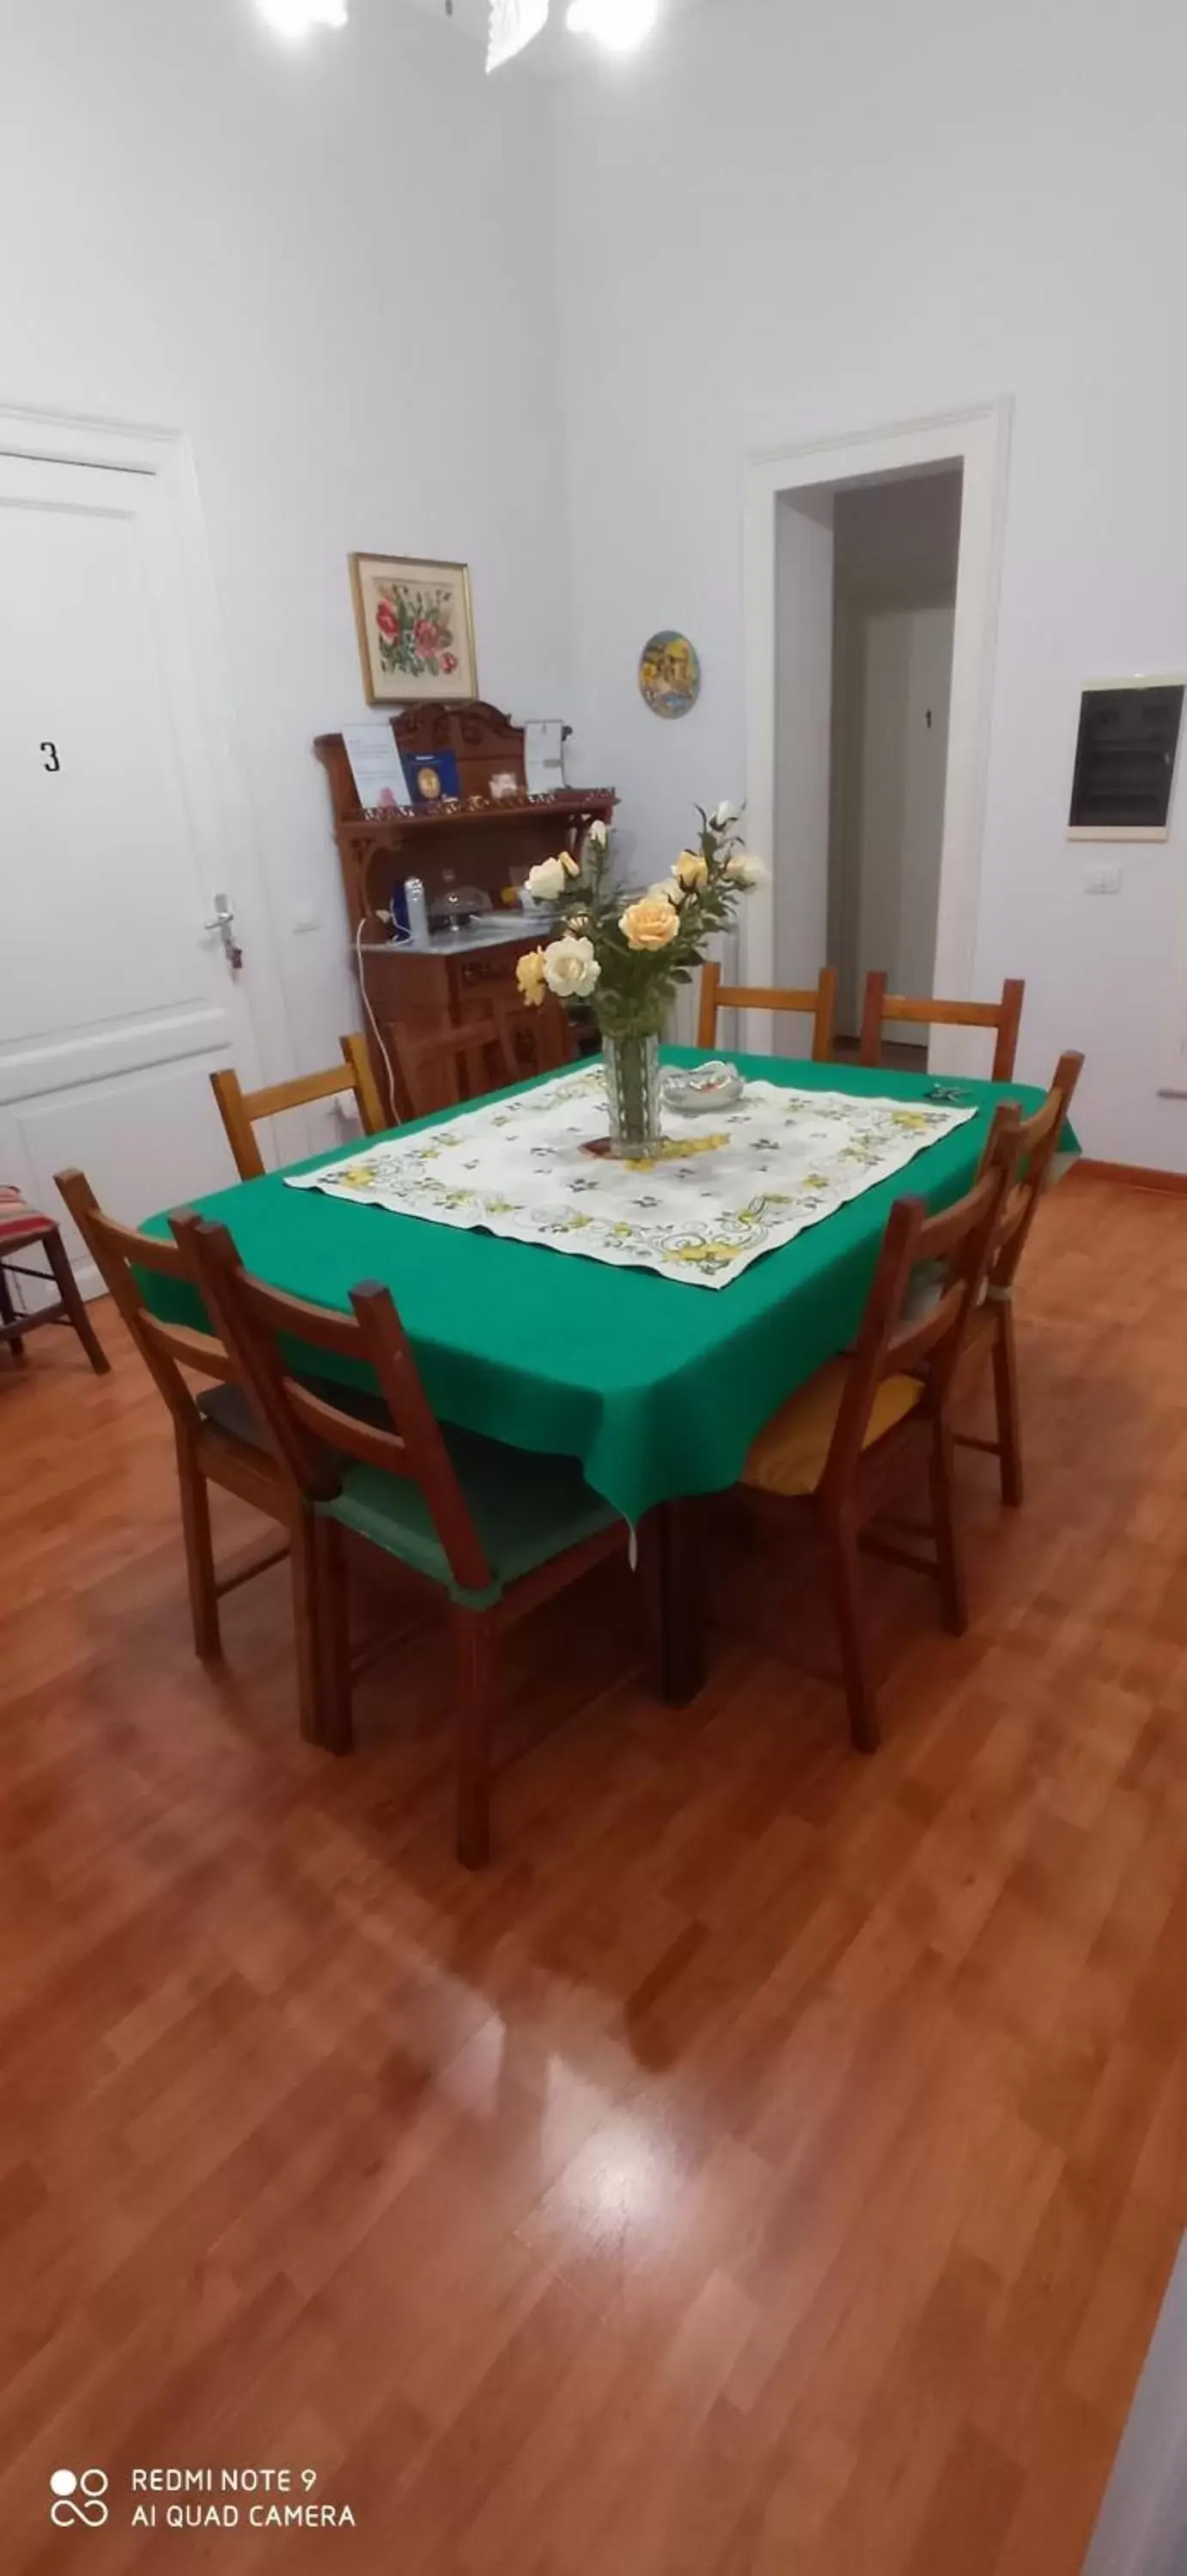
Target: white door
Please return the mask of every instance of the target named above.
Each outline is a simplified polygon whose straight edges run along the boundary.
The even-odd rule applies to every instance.
[[[858,671],[849,702],[855,720],[850,754],[857,771],[844,804],[854,833],[849,857],[858,899],[848,914],[856,929],[854,962],[859,969],[885,968],[892,990],[927,998],[933,991],[945,807],[954,615],[951,602],[869,607],[853,618]],[[918,1040],[916,1028],[887,1026],[890,1036]]]
[[[834,509],[832,493],[782,495],[776,510],[776,711],[773,864],[773,980],[779,986],[811,988],[827,955],[834,601]],[[770,1042],[773,1051],[797,1058],[811,1052],[808,1023],[773,1014]]]
[[[51,1178],[57,1168],[80,1165],[105,1205],[130,1221],[225,1184],[233,1175],[207,1075],[233,1061],[248,1084],[260,1078],[249,1004],[251,958],[237,971],[209,924],[218,894],[237,896],[210,825],[193,707],[181,704],[178,681],[193,668],[184,629],[189,604],[177,577],[166,490],[157,474],[0,454],[0,1180],[15,1179],[47,1212],[59,1209]],[[97,1286],[73,1244],[84,1289]]]

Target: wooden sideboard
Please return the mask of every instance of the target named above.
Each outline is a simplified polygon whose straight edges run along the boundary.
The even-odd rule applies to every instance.
[[[527,795],[523,729],[494,707],[480,701],[460,706],[416,708],[390,720],[400,754],[452,755],[457,765],[460,798],[437,805],[363,811],[341,734],[320,736],[314,747],[328,774],[350,927],[363,991],[391,1057],[396,1087],[394,1098],[369,1016],[363,1013],[378,1083],[396,1118],[408,1112],[399,1069],[401,1037],[426,1036],[477,1020],[495,1005],[515,1011],[518,1001],[515,971],[519,957],[539,942],[539,930],[503,905],[504,891],[538,861],[576,844],[594,820],[612,821],[617,799],[610,789],[531,798]],[[422,880],[430,906],[443,900],[451,887],[485,892],[511,934],[506,940],[473,943],[447,930],[420,947],[393,942],[384,919],[395,886],[412,875]],[[567,1061],[572,1051],[570,1023],[551,999],[539,1013],[520,1013],[512,1024],[514,1047],[525,1072],[545,1071]],[[501,774],[518,780],[519,798],[495,800],[490,781]]]

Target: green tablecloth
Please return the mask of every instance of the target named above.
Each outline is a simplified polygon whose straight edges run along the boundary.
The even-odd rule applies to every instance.
[[[891,1205],[910,1192],[939,1210],[971,1186],[997,1102],[1016,1099],[1028,1115],[1044,1095],[1023,1085],[966,1085],[979,1113],[894,1176],[752,1266],[744,1276],[711,1296],[697,1287],[287,1188],[280,1174],[244,1183],[195,1203],[202,1213],[229,1226],[246,1268],[281,1289],[336,1308],[347,1309],[351,1287],[375,1279],[390,1286],[438,1416],[520,1448],[576,1456],[592,1486],[633,1522],[657,1502],[731,1487],[758,1432],[786,1397],[853,1338],[865,1301]],[[913,1100],[927,1090],[927,1076],[762,1057],[737,1058],[746,1074],[793,1086]],[[144,1286],[154,1310],[174,1320],[201,1321],[197,1296],[144,1273]],[[668,1061],[696,1062],[694,1051],[671,1049]],[[292,1169],[312,1169],[332,1158],[323,1153]],[[167,1234],[167,1215],[146,1228]]]

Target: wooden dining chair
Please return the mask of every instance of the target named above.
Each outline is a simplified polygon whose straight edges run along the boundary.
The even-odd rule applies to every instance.
[[[111,1366],[91,1322],[72,1270],[56,1219],[34,1208],[14,1184],[0,1186],[0,1348],[7,1346],[15,1362],[23,1361],[25,1335],[42,1326],[65,1323],[73,1329],[96,1375],[106,1374]],[[47,1282],[47,1273],[58,1294],[34,1307],[17,1303],[10,1286],[10,1276],[35,1283],[39,1289]],[[32,1251],[44,1258],[48,1271],[26,1264],[16,1256]]]
[[[245,1093],[233,1068],[211,1073],[210,1081],[240,1178],[246,1180],[264,1177],[265,1168],[254,1132],[255,1125],[283,1112],[347,1093],[352,1094],[364,1134],[381,1134],[390,1123],[385,1114],[364,1038],[357,1034],[341,1037],[343,1065]]]
[[[1000,1219],[982,1301],[972,1317],[956,1383],[960,1394],[986,1364],[992,1368],[998,1437],[992,1440],[958,1430],[959,1443],[998,1457],[1003,1502],[1017,1508],[1024,1499],[1020,1396],[1014,1323],[1013,1298],[1016,1277],[1042,1197],[1046,1192],[1084,1062],[1083,1054],[1067,1051],[1060,1059],[1045,1103],[1017,1129],[1014,1174]]]
[[[911,998],[887,993],[887,974],[873,971],[866,976],[858,1062],[867,1067],[880,1064],[884,1028],[887,1023],[906,1023],[918,1026],[952,1026],[991,1029],[996,1033],[991,1079],[1005,1083],[1013,1078],[1026,981],[1009,978],[1003,985],[1000,1003]]]
[[[459,1026],[416,1036],[393,1028],[392,1037],[396,1062],[412,1118],[420,1117],[475,1100],[515,1082],[517,1075],[507,1013],[494,1009]]]
[[[386,1287],[365,1283],[352,1292],[349,1317],[283,1294],[244,1272],[229,1232],[190,1214],[173,1219],[179,1246],[299,1492],[310,1507],[318,1537],[319,1631],[323,1640],[326,1743],[344,1754],[353,1741],[345,1539],[363,1540],[446,1606],[453,1631],[457,1702],[457,1852],[465,1866],[480,1868],[489,1857],[491,1748],[499,1639],[507,1630],[602,1559],[627,1548],[627,1526],[585,1482],[575,1461],[520,1452],[475,1435],[441,1428],[432,1410],[395,1306]],[[295,1343],[370,1369],[387,1406],[387,1427],[364,1424],[342,1410],[328,1388],[316,1394],[292,1375],[285,1353]]]
[[[832,1059],[837,1001],[837,971],[828,966],[821,970],[816,987],[809,989],[735,987],[722,984],[720,966],[708,963],[702,970],[697,1045],[707,1050],[716,1046],[718,1014],[724,1009],[790,1012],[813,1018],[812,1061],[827,1062]]]
[[[956,1635],[967,1628],[967,1594],[953,1490],[949,1392],[986,1272],[1013,1165],[1018,1112],[1005,1106],[998,1111],[983,1170],[969,1194],[940,1214],[929,1217],[921,1200],[904,1198],[893,1206],[854,1352],[828,1363],[776,1413],[751,1448],[740,1483],[759,1504],[806,1515],[823,1547],[831,1577],[852,1740],[857,1750],[874,1752],[880,1739],[876,1689],[864,1621],[858,1559],[859,1547],[936,1578],[944,1623]],[[921,1556],[868,1526],[911,1470],[926,1467],[929,1480],[934,1559]],[[943,1263],[941,1290],[921,1317],[908,1313],[912,1280],[922,1264]]]
[[[176,1243],[148,1236],[105,1215],[83,1173],[67,1169],[55,1176],[57,1187],[172,1417],[194,1646],[202,1661],[218,1660],[222,1652],[218,1608],[221,1597],[291,1555],[301,1731],[309,1740],[320,1741],[321,1726],[314,1630],[315,1604],[313,1532],[310,1517],[287,1469],[271,1453],[224,1344],[210,1332],[159,1319],[148,1308],[138,1274],[151,1274],[187,1291],[191,1283]],[[287,1543],[238,1570],[220,1575],[215,1568],[208,1489],[211,1484],[225,1488],[286,1529]],[[211,1382],[195,1397],[184,1371]]]

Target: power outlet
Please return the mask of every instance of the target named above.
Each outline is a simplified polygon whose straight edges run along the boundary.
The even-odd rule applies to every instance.
[[[1115,864],[1097,864],[1087,869],[1084,878],[1084,892],[1095,895],[1110,896],[1119,894],[1122,888],[1123,876],[1121,867]]]

